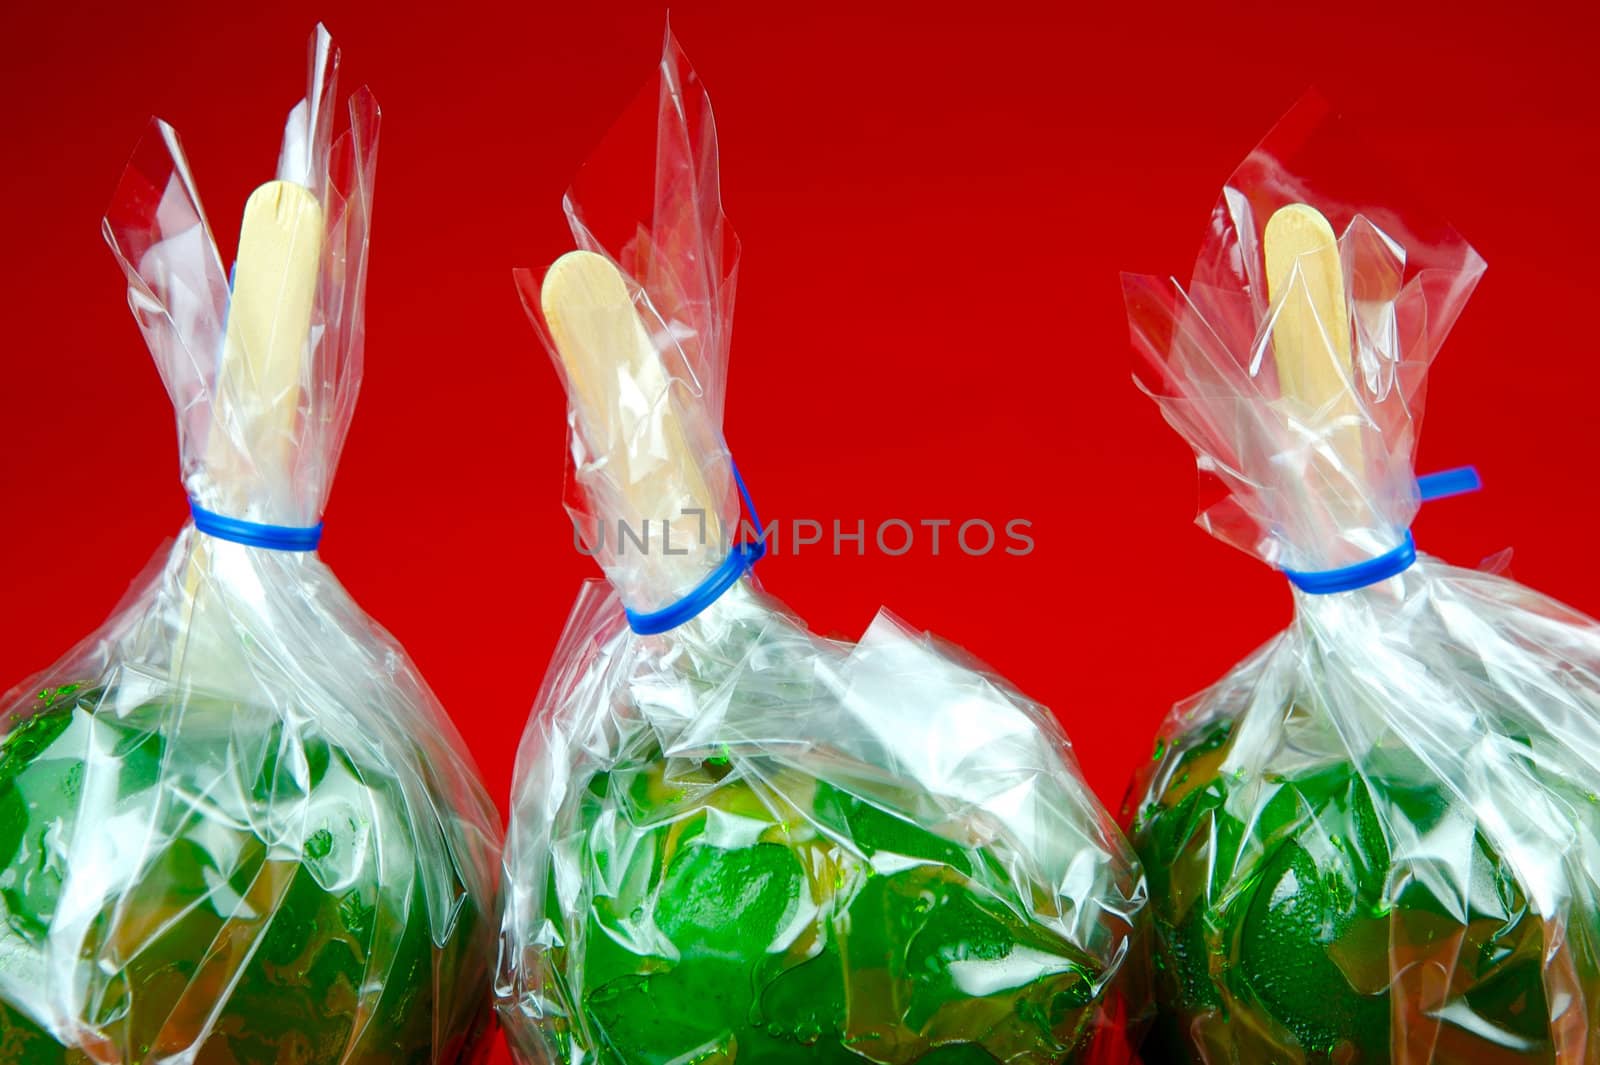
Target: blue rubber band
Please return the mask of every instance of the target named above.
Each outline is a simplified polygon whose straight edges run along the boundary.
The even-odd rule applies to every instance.
[[[753,541],[741,541],[733,544],[724,560],[698,585],[679,600],[657,611],[639,612],[625,608],[627,622],[634,632],[641,635],[655,635],[676,628],[698,616],[749,571],[766,553],[764,531],[750,495],[737,465],[730,460],[733,475],[750,517],[757,530],[757,538]]]
[[[294,552],[314,551],[319,545],[323,530],[322,522],[310,527],[291,527],[252,522],[215,513],[206,509],[191,499],[190,506],[194,524],[197,530],[215,538],[258,548]]]
[[[1402,573],[1416,561],[1416,549],[1412,535],[1408,529],[1401,544],[1386,553],[1349,566],[1323,571],[1297,571],[1284,568],[1281,573],[1296,587],[1307,594],[1322,595],[1351,591],[1377,583]]]
[[[1313,595],[1324,595],[1356,590],[1394,577],[1408,569],[1416,561],[1416,548],[1411,532],[1407,530],[1400,545],[1383,554],[1349,566],[1323,571],[1298,571],[1284,568],[1280,571],[1300,591]],[[1424,502],[1467,493],[1481,489],[1482,481],[1475,467],[1465,466],[1417,477],[1418,494]]]

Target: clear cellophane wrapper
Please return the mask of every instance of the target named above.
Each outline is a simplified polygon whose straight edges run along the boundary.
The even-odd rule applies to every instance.
[[[705,94],[670,37],[659,81],[641,103],[656,155],[648,226],[624,227],[613,260],[630,279],[633,302],[669,373],[662,390],[617,389],[630,410],[600,428],[572,410],[572,516],[608,575],[582,588],[519,749],[505,868],[498,1007],[516,1055],[525,1062],[1077,1062],[1125,1060],[1143,1007],[1142,876],[1124,841],[1083,780],[1051,714],[957,651],[881,613],[857,644],[820,639],[746,575],[695,619],[659,635],[639,636],[626,624],[622,606],[657,611],[692,589],[726,555],[729,537],[699,543],[688,526],[671,555],[619,543],[618,519],[641,520],[639,498],[689,506],[662,440],[681,438],[726,531],[739,528],[739,498],[721,431],[736,251],[720,210],[715,136]],[[604,254],[594,201],[567,201],[579,248]],[[537,278],[520,275],[526,303],[541,329]],[[594,167],[583,182],[614,188]]]
[[[1295,620],[1215,685],[1174,709],[1130,795],[1131,834],[1149,875],[1160,1017],[1149,1054],[1161,1061],[1423,1065],[1594,1064],[1600,1060],[1600,631],[1590,619],[1498,575],[1455,568],[1424,554],[1397,576],[1340,594],[1294,593]],[[1189,286],[1142,276],[1124,280],[1134,344],[1146,359],[1139,381],[1197,453],[1199,469],[1226,491],[1199,519],[1206,530],[1284,570],[1322,572],[1365,562],[1401,546],[1420,500],[1412,466],[1428,367],[1484,268],[1457,234],[1403,204],[1374,177],[1369,158],[1313,98],[1297,107],[1226,183]],[[1348,321],[1319,321],[1323,338],[1349,334],[1348,356],[1331,340],[1325,353],[1350,386],[1342,398],[1312,407],[1279,385],[1272,325],[1303,276],[1292,276],[1275,303],[1263,276],[1262,230],[1272,213],[1291,202],[1314,205],[1337,233]]]
[[[357,606],[314,552],[272,550],[210,537],[189,524],[106,624],[55,665],[3,697],[0,719],[0,1061],[27,1063],[261,1062],[339,1065],[475,1061],[487,1047],[498,819],[457,734],[401,647]],[[200,508],[249,522],[299,528],[318,523],[360,382],[366,256],[379,109],[364,88],[349,100],[349,130],[333,139],[337,52],[320,26],[310,45],[310,89],[287,123],[278,177],[309,187],[322,207],[321,258],[293,416],[280,424],[258,415],[282,396],[262,396],[250,375],[223,370],[230,287],[175,131],[156,121],[118,186],[104,232],[128,279],[129,302],[177,410],[185,488]]]

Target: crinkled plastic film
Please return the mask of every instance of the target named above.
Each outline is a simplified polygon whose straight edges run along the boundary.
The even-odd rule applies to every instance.
[[[1341,595],[1294,594],[1294,622],[1215,685],[1174,710],[1130,796],[1133,839],[1149,874],[1160,1018],[1148,1054],[1161,1061],[1431,1065],[1600,1063],[1600,629],[1570,609],[1496,575],[1457,569],[1424,555],[1400,575]],[[1200,516],[1208,531],[1283,568],[1322,572],[1377,556],[1399,545],[1419,503],[1412,468],[1427,369],[1483,267],[1456,234],[1399,204],[1373,180],[1370,160],[1313,99],[1294,110],[1227,183],[1188,288],[1151,278],[1126,279],[1133,342],[1148,360],[1140,381],[1229,495]],[[1338,236],[1348,322],[1321,321],[1323,337],[1351,336],[1345,396],[1312,408],[1281,388],[1273,361],[1274,323],[1301,276],[1273,303],[1262,276],[1261,230],[1276,209],[1307,202],[1327,216]]]
[[[494,932],[489,922],[499,823],[458,736],[400,646],[357,607],[315,553],[269,550],[213,538],[188,525],[150,575],[99,631],[0,705],[0,1061],[25,1063],[288,1062],[339,1065],[474,1061],[485,1047]],[[349,130],[333,140],[336,52],[320,27],[311,42],[309,93],[288,121],[277,175],[314,193],[323,218],[310,325],[294,394],[264,395],[265,381],[224,360],[230,287],[175,131],[157,121],[118,187],[104,227],[128,279],[129,302],[177,410],[185,488],[201,508],[252,522],[301,527],[318,522],[361,379],[363,291],[379,109],[364,88],[349,101]],[[263,417],[277,403],[292,417]]]
[[[723,537],[678,556],[648,557],[611,539],[597,551],[609,580],[584,586],[543,686],[519,754],[505,867],[498,1005],[517,1057],[526,1062],[810,1061],[1047,1062],[1124,1060],[1145,1004],[1141,875],[1128,847],[1080,777],[1065,736],[1048,712],[963,656],[881,612],[856,645],[817,638],[747,576],[692,621],[659,636],[636,636],[621,609],[658,610],[694,586],[722,557],[739,512],[721,429],[734,265],[717,192],[715,139],[705,95],[669,37],[658,95],[647,101],[657,129],[651,219],[616,256],[671,380],[655,392],[617,388],[631,408],[597,430],[575,403],[572,415],[576,518],[589,533],[639,515],[638,498],[682,506],[656,413],[669,409],[718,509]],[[579,246],[601,252],[590,215],[568,200]],[[542,329],[537,279],[518,277],[531,315]],[[648,492],[617,481],[618,470],[663,481]]]

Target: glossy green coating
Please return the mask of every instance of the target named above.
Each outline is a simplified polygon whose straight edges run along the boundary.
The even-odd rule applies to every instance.
[[[1233,739],[1229,720],[1208,725],[1175,742],[1163,790],[1147,799],[1134,824],[1133,840],[1148,873],[1156,934],[1156,976],[1161,1015],[1145,1054],[1158,1061],[1367,1065],[1405,1060],[1441,1065],[1558,1062],[1543,974],[1544,928],[1513,873],[1446,788],[1406,751],[1375,753],[1361,771],[1347,761],[1332,760],[1252,781],[1220,770]],[[1600,993],[1592,958],[1571,962]],[[1432,862],[1399,859],[1397,838]]]
[[[486,1024],[487,958],[471,903],[456,915],[443,945],[435,945],[415,871],[384,869],[403,807],[397,782],[380,769],[303,729],[286,742],[282,723],[258,728],[253,748],[265,754],[252,769],[243,768],[234,708],[191,702],[180,715],[154,702],[117,714],[101,703],[103,692],[69,686],[43,693],[38,711],[15,718],[0,751],[0,1061],[29,1065],[145,1060],[186,1047],[203,1033],[197,1065],[333,1065],[454,1062],[477,1041]],[[52,934],[59,937],[67,863],[92,854],[107,862],[107,886],[86,929],[65,941],[80,947],[77,965],[43,957]],[[80,1036],[64,1047],[34,1018],[49,1015],[48,988],[58,996],[69,979],[81,983]],[[302,841],[298,855],[268,844],[259,828],[270,823]]]
[[[1104,975],[1056,932],[1024,915],[1058,903],[1050,899],[1012,897],[1004,870],[973,867],[990,860],[987,851],[960,846],[858,796],[761,757],[740,761],[741,774],[731,777],[728,758],[665,761],[656,755],[597,774],[575,802],[589,882],[579,887],[588,901],[562,897],[554,874],[546,897],[549,914],[571,937],[551,958],[569,1013],[551,1039],[572,1057],[616,1065],[664,1065],[668,1063],[919,1062],[942,1065],[1073,1061],[1094,1027]]]

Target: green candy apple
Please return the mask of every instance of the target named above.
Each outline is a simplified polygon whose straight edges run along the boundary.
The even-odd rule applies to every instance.
[[[0,750],[0,1061],[29,1065],[167,1060],[188,1049],[197,1065],[378,1065],[455,1062],[469,1056],[487,1022],[489,948],[480,916],[457,879],[453,912],[431,918],[422,881],[456,873],[422,868],[400,782],[372,750],[333,743],[303,722],[288,728],[279,717],[253,718],[248,708],[208,700],[116,699],[109,690],[69,685],[42,693],[37,709],[14,716]]]
[[[1590,903],[1570,918],[1593,926],[1563,937],[1533,906],[1528,891],[1468,808],[1404,746],[1374,748],[1359,768],[1349,760],[1329,757],[1256,778],[1224,768],[1237,735],[1232,720],[1204,724],[1158,755],[1160,766],[1137,814],[1132,838],[1150,878],[1160,1019],[1146,1053],[1158,1061],[1368,1065],[1404,1061],[1446,1065],[1559,1065],[1561,1013],[1547,993],[1547,972],[1566,972],[1591,1002],[1600,994],[1600,968],[1591,954],[1600,926]]]
[[[567,1014],[550,1035],[568,1059],[623,1065],[666,1065],[673,1062],[917,1062],[941,1065],[1075,1061],[1091,1039],[1108,974],[1055,930],[1029,916],[1060,905],[1045,889],[1019,898],[994,853],[937,835],[883,806],[761,755],[696,759],[664,758],[656,748],[595,774],[575,800],[573,847],[591,882],[562,886],[553,872],[545,899],[550,920],[570,936],[549,958]]]

